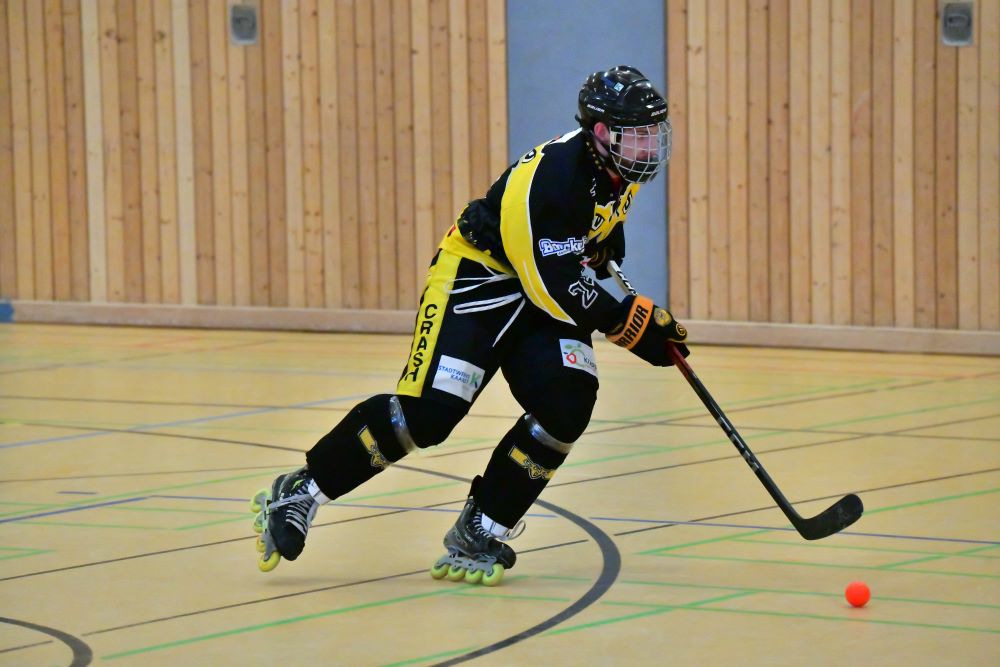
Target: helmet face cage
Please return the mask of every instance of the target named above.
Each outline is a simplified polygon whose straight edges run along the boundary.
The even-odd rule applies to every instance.
[[[626,181],[642,184],[653,179],[663,164],[669,160],[672,142],[672,129],[669,119],[657,123],[639,126],[615,126],[610,128],[611,139],[609,149],[616,170]]]

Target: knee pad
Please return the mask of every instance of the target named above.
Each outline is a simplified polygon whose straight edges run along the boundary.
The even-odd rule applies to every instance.
[[[461,408],[428,399],[408,396],[393,396],[390,408],[394,428],[399,439],[419,448],[425,448],[439,444],[445,440],[457,424],[467,414],[468,408]]]
[[[596,388],[586,384],[573,386],[545,387],[537,393],[544,398],[527,407],[528,426],[533,428],[533,434],[538,433],[537,439],[544,444],[546,436],[557,442],[570,445],[582,435],[589,423],[596,398]]]

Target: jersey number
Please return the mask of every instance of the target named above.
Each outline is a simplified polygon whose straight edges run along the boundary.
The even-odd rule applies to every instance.
[[[597,300],[598,293],[594,286],[593,282],[587,278],[582,278],[569,286],[568,290],[571,295],[580,296],[583,308],[588,309]]]

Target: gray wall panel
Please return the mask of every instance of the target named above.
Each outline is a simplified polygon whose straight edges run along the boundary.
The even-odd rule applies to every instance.
[[[512,160],[535,145],[575,127],[576,100],[580,85],[591,72],[622,64],[636,66],[661,90],[666,95],[664,3],[660,0],[633,0],[612,2],[595,0],[564,0],[545,2],[537,0],[507,0],[509,115],[509,143]],[[652,183],[643,187],[629,215],[626,230],[627,256],[623,267],[636,287],[660,304],[667,304],[666,174],[661,172]]]

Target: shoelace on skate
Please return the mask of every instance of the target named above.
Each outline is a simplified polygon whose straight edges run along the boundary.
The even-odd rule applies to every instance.
[[[498,535],[487,529],[482,524],[483,514],[481,510],[477,510],[473,522],[474,529],[482,535],[504,542],[515,539],[523,533],[526,527],[526,523],[523,519],[519,520],[515,525],[502,534]]]
[[[275,509],[283,506],[288,505],[285,521],[291,524],[305,536],[318,509],[319,505],[309,493],[304,494],[298,494],[272,503],[269,509]]]

